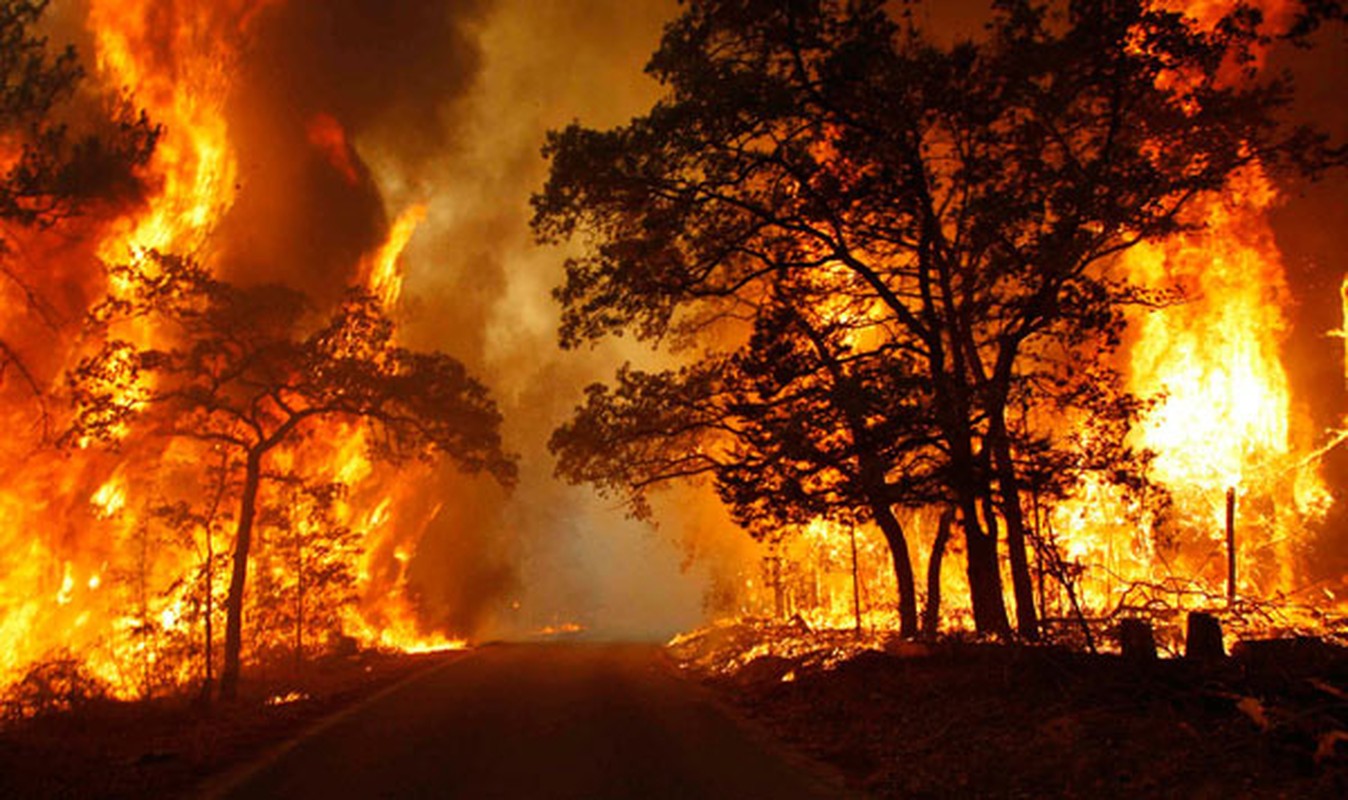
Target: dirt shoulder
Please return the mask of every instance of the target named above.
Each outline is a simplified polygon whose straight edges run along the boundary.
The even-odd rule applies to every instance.
[[[416,655],[370,653],[326,660],[310,665],[301,679],[262,678],[242,684],[239,702],[204,708],[185,698],[167,698],[149,703],[93,702],[72,713],[53,714],[0,727],[0,797],[85,798],[128,798],[190,796],[203,781],[259,757],[323,719],[353,705],[399,681],[461,655],[453,652]]]
[[[737,626],[686,639],[669,648],[686,673],[712,688],[722,699],[796,749],[840,769],[853,788],[878,797],[1348,797],[1348,656],[1342,649],[1309,639],[1248,646],[1242,655],[1204,664],[1173,660],[1129,664],[1116,656],[1096,656],[1053,649],[950,643],[935,645],[860,643],[845,634]]]

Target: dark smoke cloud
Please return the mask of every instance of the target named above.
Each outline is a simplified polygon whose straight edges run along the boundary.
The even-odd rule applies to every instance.
[[[476,32],[492,5],[488,0],[454,0],[448,3],[419,0],[303,0],[282,3],[262,21],[257,49],[250,57],[257,76],[286,102],[311,113],[321,111],[335,115],[357,137],[377,135],[382,146],[395,147],[402,159],[425,158],[441,154],[455,136],[454,104],[473,86],[482,62]]]
[[[453,110],[477,77],[481,62],[475,29],[489,5],[485,0],[433,3],[416,0],[294,0],[267,7],[253,22],[251,43],[239,67],[229,111],[232,133],[242,164],[238,200],[220,231],[225,270],[239,281],[282,279],[324,301],[352,279],[361,256],[378,246],[385,236],[389,217],[384,201],[355,150],[357,142],[372,143],[382,153],[391,154],[408,174],[419,164],[454,147],[457,132]],[[326,149],[315,142],[313,130],[321,119],[335,125],[329,133],[347,140],[330,140]],[[342,151],[346,164],[334,163],[333,150]]]

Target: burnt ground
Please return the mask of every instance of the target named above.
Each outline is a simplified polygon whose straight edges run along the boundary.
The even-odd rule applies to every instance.
[[[205,708],[182,697],[145,702],[91,701],[72,711],[48,714],[0,726],[0,798],[132,798],[190,796],[204,779],[255,759],[327,717],[405,679],[460,656],[453,652],[416,655],[368,653],[327,659],[308,665],[301,678],[259,677],[241,684],[239,702]]]
[[[800,752],[842,770],[851,788],[877,797],[1348,797],[1348,653],[1316,639],[1245,644],[1238,656],[1205,663],[1170,660],[1130,663],[1112,655],[1093,655],[1057,649],[949,643],[931,645],[859,643],[848,635],[736,626],[681,639],[669,648],[688,673],[708,685],[726,702]]]

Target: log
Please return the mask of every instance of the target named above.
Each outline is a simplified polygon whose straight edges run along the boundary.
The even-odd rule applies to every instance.
[[[1223,659],[1225,655],[1221,624],[1215,616],[1202,612],[1190,612],[1187,619],[1186,645],[1185,658],[1204,661]]]

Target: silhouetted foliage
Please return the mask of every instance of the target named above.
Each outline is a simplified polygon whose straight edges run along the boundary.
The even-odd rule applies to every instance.
[[[534,230],[544,243],[581,238],[586,250],[566,263],[560,340],[568,346],[626,332],[658,343],[705,346],[712,352],[682,374],[728,380],[721,371],[741,363],[760,383],[758,404],[724,406],[760,435],[727,490],[731,501],[772,516],[781,502],[813,496],[821,475],[881,490],[878,505],[902,503],[911,491],[952,504],[963,535],[975,622],[982,633],[1009,632],[998,553],[1008,558],[1019,632],[1033,639],[1038,623],[1027,556],[1029,495],[1062,493],[1086,470],[1129,483],[1144,481],[1146,454],[1130,452],[1123,438],[1144,402],[1123,392],[1118,375],[1101,366],[1121,340],[1124,306],[1161,299],[1110,272],[1116,256],[1134,245],[1189,229],[1186,207],[1256,162],[1271,171],[1317,172],[1343,158],[1316,132],[1278,126],[1291,89],[1285,77],[1263,79],[1254,73],[1252,49],[1268,40],[1259,14],[1240,6],[1210,31],[1141,0],[1079,0],[1051,3],[999,0],[984,38],[939,46],[880,0],[693,0],[668,28],[647,69],[667,90],[649,113],[610,131],[574,125],[548,136],[551,178],[535,200]],[[632,478],[629,449],[605,460],[596,444],[615,441],[609,426],[653,415],[640,452],[691,465],[704,458],[684,425],[670,425],[656,393],[632,394],[633,373],[623,373],[615,394],[597,388],[559,441],[563,475],[613,485]],[[827,329],[839,319],[864,322],[869,333],[849,342]],[[1101,418],[1089,448],[1061,420]],[[766,401],[809,386],[810,402]],[[853,513],[865,516],[866,490],[850,493]],[[571,448],[592,451],[582,462],[567,456]],[[810,320],[793,331],[783,320]]]

